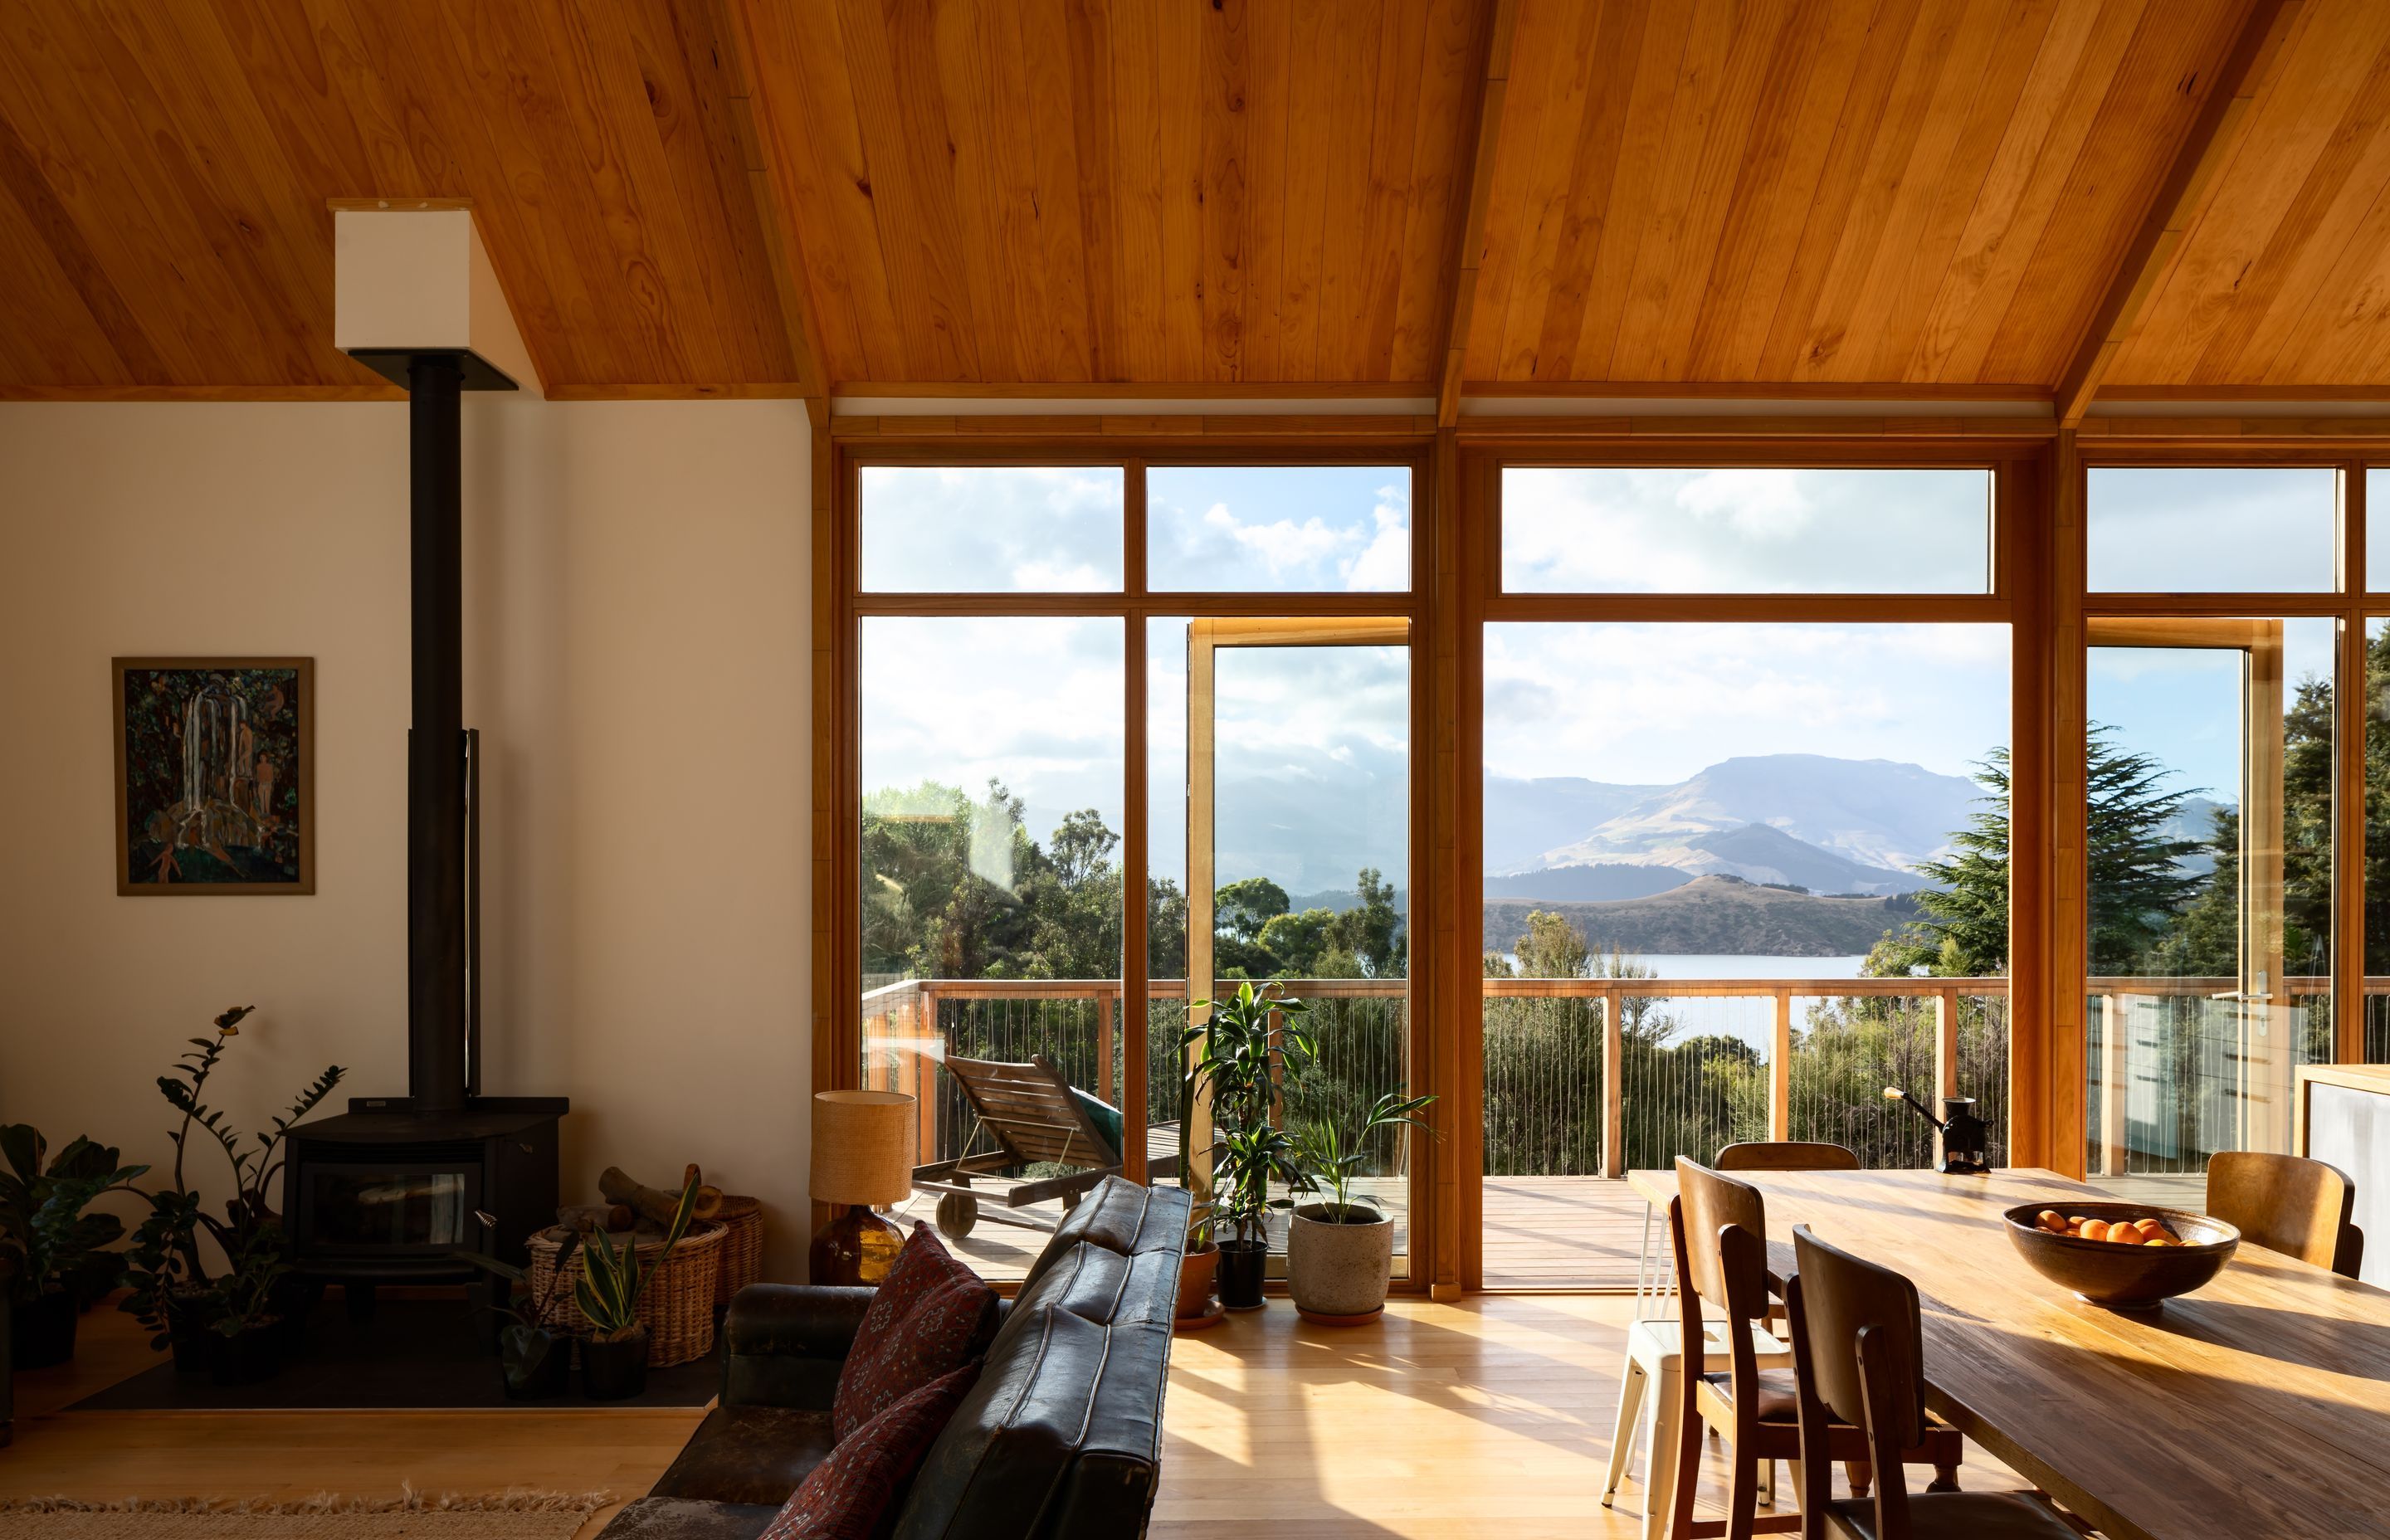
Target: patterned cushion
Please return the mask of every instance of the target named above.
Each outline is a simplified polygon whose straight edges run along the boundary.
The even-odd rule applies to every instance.
[[[799,1486],[759,1540],[877,1540],[893,1517],[902,1493],[979,1375],[980,1366],[975,1361],[936,1379],[905,1395],[854,1431]]]
[[[918,1223],[865,1315],[840,1376],[832,1405],[832,1429],[840,1443],[907,1394],[975,1359],[985,1349],[999,1308],[996,1293],[949,1253],[926,1224]]]

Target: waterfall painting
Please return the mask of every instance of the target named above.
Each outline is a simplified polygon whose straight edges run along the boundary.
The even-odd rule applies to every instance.
[[[118,892],[122,895],[267,893],[307,894],[315,891],[313,851],[312,659],[117,659],[114,665],[117,778]]]

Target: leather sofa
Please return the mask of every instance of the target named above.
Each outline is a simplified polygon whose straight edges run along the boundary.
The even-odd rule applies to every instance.
[[[1114,1540],[1144,1534],[1158,1479],[1171,1328],[1190,1203],[1176,1188],[1144,1188],[1114,1176],[1097,1187],[1063,1220],[1003,1311],[979,1380],[932,1448],[903,1500],[893,1532],[894,1540]],[[605,1530],[601,1540],[756,1540],[806,1473],[830,1452],[829,1410],[841,1368],[871,1296],[871,1290],[755,1284],[740,1291],[728,1309],[722,1398],[648,1496],[626,1507]]]

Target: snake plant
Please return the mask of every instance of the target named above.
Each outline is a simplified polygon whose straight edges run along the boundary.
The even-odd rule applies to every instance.
[[[685,1187],[653,1266],[643,1268],[638,1256],[636,1236],[626,1238],[619,1247],[603,1229],[594,1230],[583,1247],[583,1275],[575,1285],[574,1299],[597,1341],[616,1341],[630,1336],[639,1327],[636,1309],[655,1270],[662,1268],[688,1227],[698,1198],[699,1182],[692,1180]]]

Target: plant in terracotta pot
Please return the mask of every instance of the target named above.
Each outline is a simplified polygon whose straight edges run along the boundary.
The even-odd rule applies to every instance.
[[[617,1400],[637,1395],[645,1389],[649,1332],[637,1317],[637,1306],[654,1272],[661,1269],[690,1226],[701,1185],[693,1175],[685,1187],[652,1266],[641,1265],[636,1235],[626,1237],[619,1247],[603,1228],[591,1231],[582,1250],[584,1270],[574,1288],[575,1303],[589,1324],[591,1335],[582,1346],[585,1392],[591,1400]]]
[[[1268,1251],[1267,1212],[1288,1202],[1269,1198],[1270,1184],[1294,1182],[1293,1143],[1274,1119],[1278,1086],[1309,1067],[1317,1058],[1317,1042],[1307,1024],[1307,1004],[1244,982],[1227,1002],[1198,1001],[1189,1014],[1209,1009],[1209,1019],[1188,1028],[1181,1038],[1181,1048],[1194,1051],[1186,1080],[1189,1100],[1208,1092],[1216,1135],[1210,1154],[1212,1223],[1217,1238],[1219,1293],[1226,1309],[1261,1308]]]
[[[549,1399],[562,1394],[568,1386],[572,1345],[571,1335],[558,1322],[555,1310],[561,1302],[561,1287],[571,1277],[571,1263],[583,1237],[578,1229],[569,1231],[560,1246],[546,1288],[534,1297],[526,1270],[484,1252],[456,1252],[456,1259],[481,1268],[509,1284],[508,1306],[492,1307],[509,1322],[497,1332],[503,1386],[509,1400]],[[495,1217],[478,1210],[474,1214],[485,1231],[495,1229]]]
[[[123,1234],[123,1223],[113,1214],[88,1213],[90,1203],[147,1172],[147,1166],[120,1166],[118,1151],[79,1136],[50,1159],[44,1136],[28,1124],[0,1126],[0,1269],[10,1293],[11,1358],[16,1368],[38,1368],[64,1362],[72,1357],[78,1313],[113,1283],[123,1259],[106,1248]]]
[[[1198,1202],[1190,1210],[1187,1246],[1182,1257],[1176,1316],[1179,1322],[1202,1322],[1215,1314],[1212,1305],[1219,1251],[1212,1239],[1209,1203]]]
[[[176,1150],[170,1187],[147,1195],[150,1209],[125,1252],[124,1280],[132,1290],[120,1307],[153,1330],[152,1347],[173,1347],[177,1368],[212,1371],[229,1383],[267,1377],[279,1368],[293,1281],[280,1216],[269,1204],[270,1188],[282,1171],[281,1149],[288,1131],[328,1097],[346,1072],[334,1064],[301,1091],[287,1110],[246,1142],[205,1099],[210,1081],[252,1007],[240,1006],[218,1015],[213,1037],[196,1037],[171,1073],[157,1080],[161,1094],[182,1118],[169,1136]],[[222,1150],[233,1176],[234,1192],[218,1216],[186,1181],[186,1161],[194,1134],[205,1134]],[[223,1260],[222,1271],[211,1271],[201,1240],[212,1242]]]
[[[1373,1136],[1389,1129],[1427,1127],[1416,1115],[1435,1098],[1389,1092],[1381,1097],[1352,1129],[1329,1117],[1311,1122],[1295,1139],[1293,1187],[1317,1200],[1295,1206],[1289,1223],[1288,1290],[1298,1309],[1312,1319],[1356,1324],[1376,1318],[1382,1311],[1390,1284],[1394,1224],[1381,1204],[1356,1188],[1375,1155]]]

